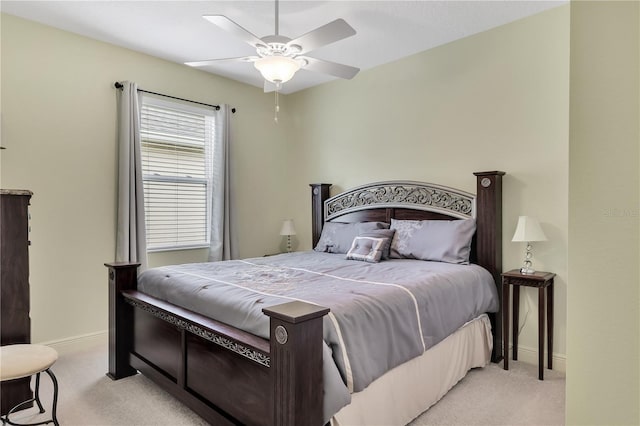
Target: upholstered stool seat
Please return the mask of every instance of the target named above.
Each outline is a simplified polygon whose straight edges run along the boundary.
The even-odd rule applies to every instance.
[[[15,412],[19,408],[31,402],[36,402],[41,413],[45,412],[39,397],[39,388],[40,372],[46,372],[50,377],[53,384],[53,389],[52,418],[48,420],[35,423],[30,423],[27,425],[38,425],[50,423],[59,424],[56,416],[58,389],[57,381],[50,368],[56,361],[58,357],[57,351],[47,346],[34,344],[15,344],[0,347],[0,380],[2,382],[36,375],[35,397],[19,404],[10,410],[6,415],[1,417],[3,425],[5,423],[13,425],[26,425],[21,423],[16,423],[10,420],[9,416]]]

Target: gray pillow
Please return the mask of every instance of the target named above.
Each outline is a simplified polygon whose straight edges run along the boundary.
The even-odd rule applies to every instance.
[[[344,254],[348,252],[355,238],[363,232],[379,229],[388,229],[390,224],[383,222],[365,222],[351,223],[325,222],[319,241],[313,250],[321,252],[340,253]]]
[[[367,231],[358,235],[365,237],[370,237],[385,238],[386,240],[382,252],[382,259],[386,260],[390,258],[390,250],[391,242],[395,233],[395,229],[379,229],[377,230]]]
[[[380,261],[382,254],[383,248],[386,242],[387,238],[363,237],[355,237],[349,251],[347,252],[346,259],[351,260],[358,260],[372,263],[376,263]]]
[[[391,243],[390,258],[406,258],[435,261],[459,264],[468,264],[469,260],[472,238],[476,229],[475,219],[457,220],[427,220],[423,221],[403,220],[391,220],[391,229],[395,229],[395,234]]]

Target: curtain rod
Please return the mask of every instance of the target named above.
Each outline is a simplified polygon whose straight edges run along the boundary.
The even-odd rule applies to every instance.
[[[138,92],[141,92],[155,95],[169,98],[183,101],[201,105],[211,107],[217,110],[221,109],[219,105],[213,105],[187,99],[172,96],[155,92],[153,92],[141,89],[137,89]],[[122,83],[118,82],[115,82],[114,87],[117,89],[122,89],[123,87]],[[235,107],[230,109],[232,113],[237,112]]]

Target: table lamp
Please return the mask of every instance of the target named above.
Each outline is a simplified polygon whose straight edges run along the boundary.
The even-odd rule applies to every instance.
[[[524,274],[532,274],[536,272],[532,268],[532,249],[531,242],[542,241],[546,241],[547,239],[538,221],[532,217],[526,216],[519,216],[517,226],[512,241],[515,242],[527,242],[524,262],[520,272]]]
[[[287,236],[287,251],[289,254],[292,250],[291,249],[291,237],[292,235],[296,235],[294,224],[292,219],[288,219],[283,222],[280,232],[280,235],[285,236]]]

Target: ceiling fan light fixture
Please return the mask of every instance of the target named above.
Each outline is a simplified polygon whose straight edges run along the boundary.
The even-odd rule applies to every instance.
[[[259,70],[265,80],[269,81],[276,84],[278,83],[282,84],[290,80],[301,67],[302,65],[300,62],[292,58],[283,56],[267,56],[259,59],[254,62],[255,68]]]

